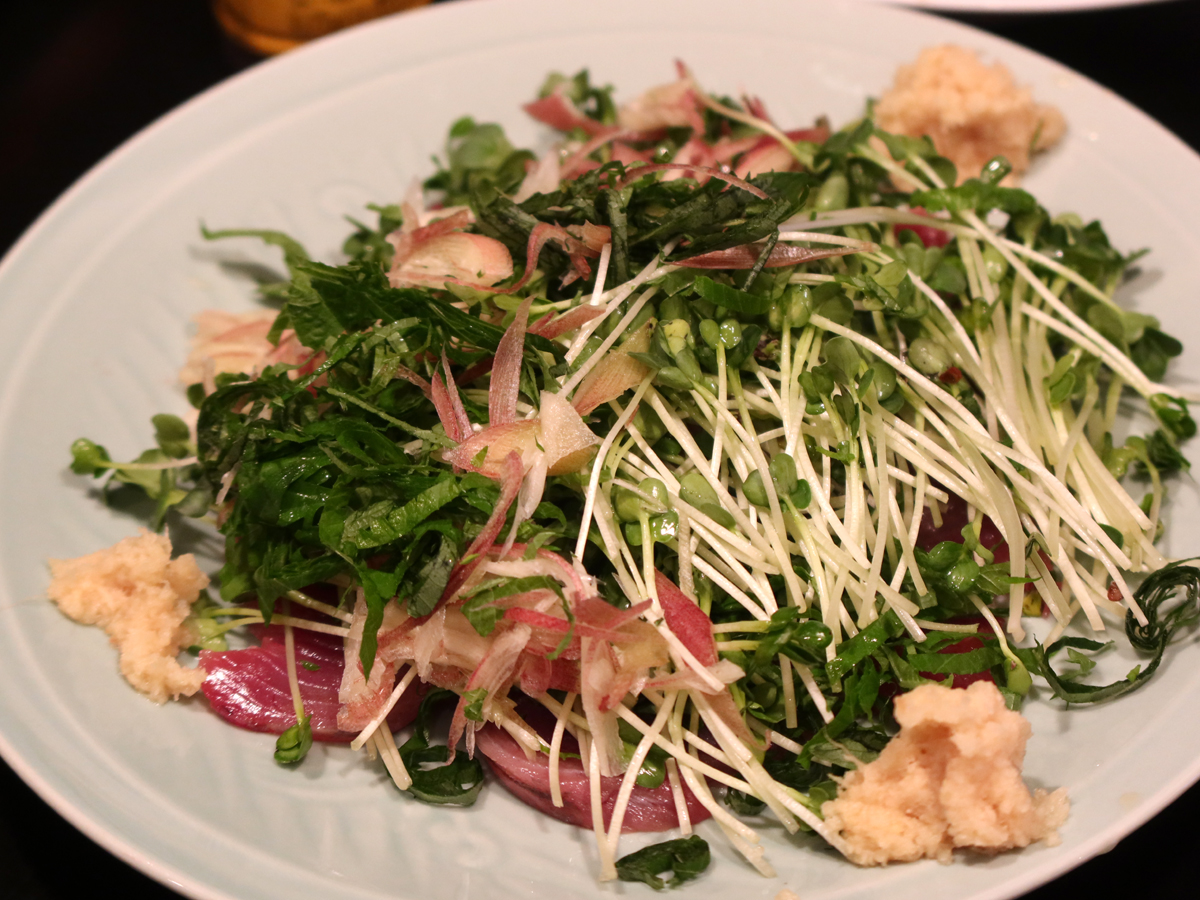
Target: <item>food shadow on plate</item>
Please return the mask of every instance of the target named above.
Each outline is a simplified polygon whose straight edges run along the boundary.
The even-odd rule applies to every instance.
[[[156,504],[145,492],[131,485],[117,484],[110,486],[89,476],[76,474],[71,471],[69,463],[64,463],[60,472],[60,483],[73,492],[82,491],[86,494],[88,502],[104,508],[119,518],[131,520],[141,527],[153,519]]]
[[[240,248],[236,249],[225,241],[219,241],[211,244],[193,245],[188,248],[188,255],[194,260],[205,264],[235,283],[252,285],[256,290],[256,302],[269,308],[279,309],[283,300],[263,295],[258,290],[269,285],[291,282],[288,274],[275,266],[253,258]],[[263,252],[275,258],[281,255],[279,248],[263,244]],[[243,241],[242,246],[249,246]]]
[[[197,557],[203,570],[211,573],[224,564],[225,547],[223,538],[208,522],[189,518],[176,514],[169,514],[166,525],[175,555],[190,553]]]
[[[103,507],[118,519],[129,522],[138,527],[146,527],[154,518],[156,504],[141,490],[132,485],[116,483],[111,486],[74,473],[65,464],[60,474],[60,482],[73,492],[82,489],[90,503]],[[212,572],[223,563],[224,551],[223,538],[207,524],[171,513],[165,526],[169,533],[175,555],[192,553],[202,561],[201,569]]]
[[[1162,297],[1147,296],[1159,290],[1165,276],[1163,270],[1157,265],[1142,266],[1139,260],[1132,263],[1113,293],[1113,301],[1122,311],[1151,315],[1159,319],[1162,327],[1168,333],[1173,332],[1173,319],[1178,320],[1183,309],[1174,309],[1169,305],[1164,305]]]

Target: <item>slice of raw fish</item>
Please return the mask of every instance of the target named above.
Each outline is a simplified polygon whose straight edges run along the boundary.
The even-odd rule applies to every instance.
[[[250,730],[278,734],[295,724],[295,714],[288,679],[282,627],[257,628],[262,646],[230,651],[201,651],[198,664],[209,673],[201,689],[217,714],[233,724]],[[341,638],[296,628],[295,637],[298,681],[306,712],[310,715],[313,738],[319,741],[349,743],[356,735],[337,729],[338,696],[344,665]],[[425,687],[416,681],[404,694],[388,716],[388,723],[394,731],[414,720]]]
[[[563,806],[555,807],[551,801],[548,756],[539,752],[531,761],[511,736],[491,724],[476,732],[476,747],[488,760],[499,781],[522,802],[558,820],[584,828],[592,828],[589,778],[578,757],[560,757],[559,774]],[[622,832],[654,832],[668,830],[679,825],[673,797],[669,782],[665,779],[657,789],[634,787],[622,825]],[[612,811],[621,787],[622,776],[601,778],[601,802],[605,826],[610,825]],[[710,814],[684,784],[683,789],[691,822],[697,822],[709,818]]]

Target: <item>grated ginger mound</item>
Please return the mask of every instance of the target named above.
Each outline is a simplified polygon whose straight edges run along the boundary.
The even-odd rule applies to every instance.
[[[965,690],[925,684],[895,699],[895,716],[902,729],[874,761],[848,774],[842,781],[837,798],[822,807],[827,825],[842,838],[844,855],[862,866],[932,858],[948,863],[953,849],[960,847],[995,852],[1022,847],[1039,840],[1057,844],[1057,829],[1068,816],[1069,804],[1064,788],[1049,793],[1040,789],[1031,794],[1020,776],[1030,725],[1023,716],[1006,708],[1000,692],[989,682],[976,682]]]
[[[174,657],[194,639],[183,624],[199,594],[210,582],[189,553],[171,560],[172,547],[169,538],[142,530],[139,535],[124,539],[113,546],[79,558],[49,561],[52,579],[47,592],[65,614],[79,623],[102,626],[120,653],[120,670],[132,686],[159,704],[171,697],[194,694],[205,679],[205,671],[182,667]]]
[[[881,97],[875,107],[875,121],[883,130],[915,137],[929,136],[940,154],[954,161],[960,181],[977,176],[988,161],[999,154],[1007,158],[1016,177],[1028,170],[1030,154],[1056,145],[1065,132],[1065,119],[1055,107],[1035,104],[1029,89],[1017,87],[1009,70],[1000,63],[987,67],[973,52],[958,46],[945,45],[923,50],[915,64],[899,67],[894,86]]]

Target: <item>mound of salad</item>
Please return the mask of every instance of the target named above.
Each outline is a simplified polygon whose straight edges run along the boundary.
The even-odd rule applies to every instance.
[[[1016,711],[1032,690],[1074,705],[1109,700],[1145,685],[1175,634],[1199,618],[1200,570],[1168,560],[1158,548],[1166,478],[1189,467],[1178,447],[1197,430],[1183,393],[1161,382],[1181,346],[1153,317],[1124,310],[1112,299],[1137,256],[1114,250],[1099,223],[1047,211],[1026,190],[1000,185],[1011,169],[1003,157],[963,174],[926,139],[887,134],[868,115],[842,128],[781,129],[758,99],[712,96],[681,65],[678,79],[621,107],[587,75],[551,76],[525,111],[562,134],[547,154],[513,148],[500,127],[463,118],[452,126],[439,170],[398,205],[374,207],[376,225],[355,222],[340,265],[314,261],[296,239],[274,231],[205,231],[207,239],[259,238],[282,249],[289,276],[260,286],[270,310],[203,314],[185,377],[196,420],[155,416],[157,446],[125,464],[87,438],[73,445],[73,471],[144,491],[155,503],[154,526],[175,515],[209,518],[227,542],[216,602],[190,574],[185,593],[153,593],[177,618],[159,627],[158,654],[194,644],[204,675],[163,692],[202,691],[219,714],[237,725],[277,734],[276,760],[296,764],[316,741],[344,741],[382,760],[397,787],[423,802],[469,806],[484,785],[483,758],[511,794],[554,817],[596,831],[600,877],[675,884],[701,874],[710,850],[692,827],[708,817],[757,870],[773,873],[752,823],[768,815],[792,832],[811,831],[859,863],[947,855],[960,844],[993,851],[1050,838],[1066,814],[1064,795],[1031,796],[1019,778],[1028,726]],[[899,790],[934,795],[903,754],[938,763],[941,805],[920,821],[933,843],[910,840],[913,813],[878,806]],[[980,786],[994,770],[1025,818],[997,837],[994,817],[946,829],[964,792],[985,812],[1001,802]],[[1146,660],[1114,684],[1093,684],[1094,656],[1120,628]],[[170,551],[148,533],[103,571],[113,584],[146,559],[166,573]],[[908,851],[856,844],[872,816],[890,816]],[[1137,404],[1157,418],[1151,433],[1113,441],[1121,405]],[[674,829],[684,836],[618,858],[621,832]],[[261,645],[230,651],[224,634],[249,629]]]

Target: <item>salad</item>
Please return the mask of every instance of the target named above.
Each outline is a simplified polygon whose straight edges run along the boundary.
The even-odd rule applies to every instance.
[[[423,802],[470,805],[484,785],[481,755],[512,794],[557,818],[596,830],[601,877],[677,883],[700,874],[710,855],[691,825],[709,816],[756,869],[772,872],[749,820],[762,814],[846,849],[821,812],[846,774],[866,767],[893,740],[895,698],[930,682],[990,684],[1011,710],[1033,690],[1072,703],[1100,702],[1137,689],[1153,675],[1173,635],[1196,622],[1200,570],[1168,560],[1156,549],[1166,478],[1188,466],[1178,446],[1196,432],[1184,395],[1161,382],[1180,345],[1151,317],[1122,310],[1111,298],[1135,259],[1112,249],[1100,225],[1044,210],[1028,192],[1000,184],[1011,169],[1002,157],[962,174],[927,141],[882,132],[868,115],[834,132],[825,124],[784,132],[757,99],[712,96],[686,72],[621,109],[583,74],[550,77],[526,111],[562,133],[565,143],[542,156],[513,147],[496,124],[455,122],[439,170],[399,206],[375,207],[376,224],[355,223],[340,266],[315,262],[293,237],[271,231],[205,231],[209,239],[259,238],[282,249],[289,277],[261,285],[277,314],[202,319],[187,389],[198,419],[155,416],[157,447],[124,464],[87,438],[73,445],[73,470],[144,490],[156,503],[155,525],[176,514],[211,517],[227,542],[217,601],[199,599],[183,624],[206,675],[202,687],[216,711],[237,724],[277,733],[276,760],[298,763],[316,740],[344,740],[381,758],[397,786]],[[1108,631],[1122,630],[1147,661],[1110,685],[1087,680]],[[1158,421],[1151,433],[1113,441],[1121,401],[1140,402]],[[619,858],[621,831],[678,828],[686,836]],[[234,627],[254,630],[262,646],[228,651],[223,636]],[[435,742],[437,711],[449,715],[447,743]],[[398,747],[392,732],[412,722],[411,737]]]

